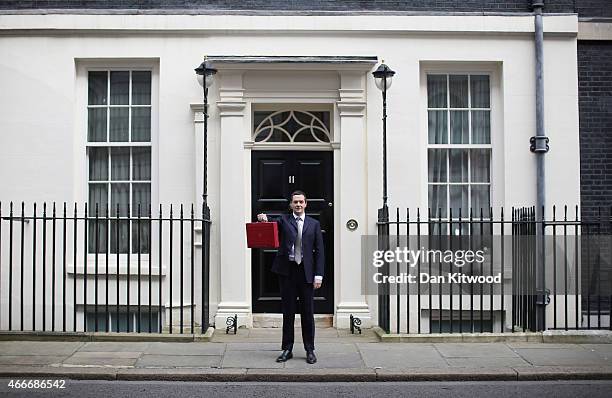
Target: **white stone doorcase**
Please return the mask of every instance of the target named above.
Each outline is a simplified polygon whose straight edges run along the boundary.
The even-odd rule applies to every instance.
[[[366,82],[377,61],[377,57],[348,56],[344,57],[270,57],[208,56],[208,60],[220,71],[210,91],[208,159],[209,201],[212,221],[211,258],[211,313],[215,313],[214,321],[217,328],[225,328],[227,318],[238,314],[238,326],[253,327],[251,283],[251,251],[246,246],[244,224],[251,221],[251,151],[264,150],[323,150],[321,142],[255,142],[252,137],[253,113],[257,110],[331,110],[331,142],[323,144],[327,150],[333,151],[334,217],[334,248],[326,248],[326,256],[334,256],[334,280],[325,279],[324,283],[334,283],[334,327],[349,328],[349,319],[351,314],[360,318],[366,327],[371,325],[371,307],[362,291],[361,252],[361,236],[368,233],[367,218]],[[196,114],[194,126],[196,155],[195,160],[195,184],[202,184],[202,105],[191,104]],[[347,220],[356,220],[360,226],[356,231],[346,228]]]

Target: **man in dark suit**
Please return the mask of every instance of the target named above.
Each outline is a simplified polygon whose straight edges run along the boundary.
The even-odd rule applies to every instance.
[[[324,251],[322,233],[319,221],[304,214],[307,204],[305,192],[296,191],[291,194],[290,205],[292,213],[275,218],[270,221],[276,221],[278,225],[280,238],[280,244],[272,266],[272,271],[279,275],[283,317],[282,352],[276,361],[285,362],[293,357],[292,352],[294,340],[294,324],[296,308],[296,297],[300,297],[301,307],[301,323],[303,344],[306,352],[306,360],[310,365],[316,362],[314,342],[315,327],[314,320],[314,290],[321,287],[324,270]],[[258,215],[258,221],[268,221],[267,216],[263,213]]]

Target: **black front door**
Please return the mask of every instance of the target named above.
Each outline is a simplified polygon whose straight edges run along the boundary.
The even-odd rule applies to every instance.
[[[316,291],[314,307],[315,313],[333,314],[333,155],[331,151],[252,151],[252,214],[254,219],[261,212],[274,216],[289,213],[289,195],[296,190],[304,191],[307,196],[306,214],[320,221],[323,234],[325,253],[325,273],[322,287]],[[281,313],[278,276],[270,271],[276,250],[252,249],[252,300],[254,313]]]

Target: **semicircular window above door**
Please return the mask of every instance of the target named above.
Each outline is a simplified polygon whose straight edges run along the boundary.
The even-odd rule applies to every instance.
[[[331,143],[330,112],[322,111],[312,111],[283,110],[279,111],[254,111],[253,124],[254,128],[252,138],[254,142],[259,143],[269,142],[284,143],[302,142],[327,144]]]

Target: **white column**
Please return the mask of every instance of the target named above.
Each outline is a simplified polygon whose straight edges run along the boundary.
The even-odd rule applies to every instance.
[[[340,169],[339,238],[340,260],[336,267],[336,285],[338,301],[335,317],[335,324],[337,328],[348,328],[350,324],[350,314],[360,318],[364,327],[371,327],[371,313],[362,290],[361,238],[365,232],[367,204],[367,178],[365,100],[365,73],[357,71],[340,72],[341,80],[340,99],[337,103],[340,120]],[[359,222],[356,230],[349,230],[345,225],[351,218]]]
[[[245,223],[247,219],[244,202],[249,199],[245,191],[246,181],[246,169],[244,153],[244,131],[248,128],[244,112],[246,104],[243,99],[242,71],[225,71],[219,74],[219,100],[217,104],[220,121],[219,173],[219,249],[220,297],[214,324],[219,328],[225,328],[227,317],[238,313],[238,324],[250,327],[252,323],[251,311],[250,284],[251,272],[248,268],[245,232]]]

